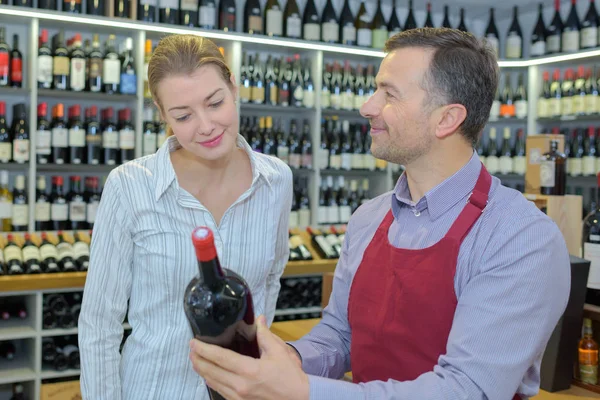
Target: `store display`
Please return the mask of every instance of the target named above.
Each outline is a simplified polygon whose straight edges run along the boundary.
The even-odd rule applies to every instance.
[[[0,329],[1,329],[3,321],[12,321],[16,319],[22,320],[27,318],[28,314],[26,306],[24,302],[21,298],[12,298],[10,297],[6,298],[0,297]]]
[[[497,127],[490,127],[486,146],[483,136],[480,139],[476,148],[480,159],[491,174],[516,174],[522,176],[525,174],[527,165],[526,158],[525,136],[523,128],[517,129],[514,140],[510,127],[504,127],[500,142],[501,146],[498,143]]]

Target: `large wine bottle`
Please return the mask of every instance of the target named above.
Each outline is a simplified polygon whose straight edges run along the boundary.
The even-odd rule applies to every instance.
[[[185,291],[184,300],[184,310],[193,332],[194,337],[204,342],[213,344],[230,349],[244,355],[259,358],[258,344],[256,338],[256,327],[254,323],[254,313],[251,293],[244,279],[232,271],[221,267],[215,246],[213,232],[208,227],[197,227],[192,234],[192,238],[198,262],[199,275],[191,281]],[[209,387],[209,394],[212,400],[219,400],[224,398],[217,392]]]

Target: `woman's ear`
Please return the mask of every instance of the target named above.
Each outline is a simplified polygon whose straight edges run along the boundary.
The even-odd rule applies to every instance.
[[[236,100],[237,102],[238,88],[238,87],[236,83],[235,77],[232,73],[230,76],[230,89],[232,93],[235,102]]]
[[[166,122],[166,119],[164,113],[163,115],[162,107],[155,101],[153,102],[159,112],[161,119],[161,120]]]

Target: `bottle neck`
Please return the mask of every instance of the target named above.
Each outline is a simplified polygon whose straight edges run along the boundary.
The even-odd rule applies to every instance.
[[[208,261],[202,261],[198,260],[198,264],[200,275],[204,283],[211,289],[218,288],[222,286],[224,282],[224,273],[219,261],[218,256]]]

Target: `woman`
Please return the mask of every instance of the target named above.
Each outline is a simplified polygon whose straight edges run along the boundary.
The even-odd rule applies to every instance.
[[[256,315],[265,314],[269,322],[273,320],[280,278],[288,258],[288,222],[292,196],[292,173],[281,160],[253,152],[238,131],[235,80],[217,46],[209,40],[191,35],[175,35],[162,39],[151,58],[148,70],[150,91],[163,119],[169,126],[169,137],[155,154],[137,159],[113,170],[106,181],[94,229],[90,261],[79,324],[79,339],[81,358],[81,386],[84,399],[103,400],[184,400],[208,398],[206,386],[193,370],[189,358],[189,342],[193,335],[183,310],[183,293],[190,280],[199,273],[190,235],[195,226],[205,225],[213,230],[221,263],[245,278],[252,292]],[[120,355],[119,348],[123,333],[122,323],[126,314],[133,329]]]

